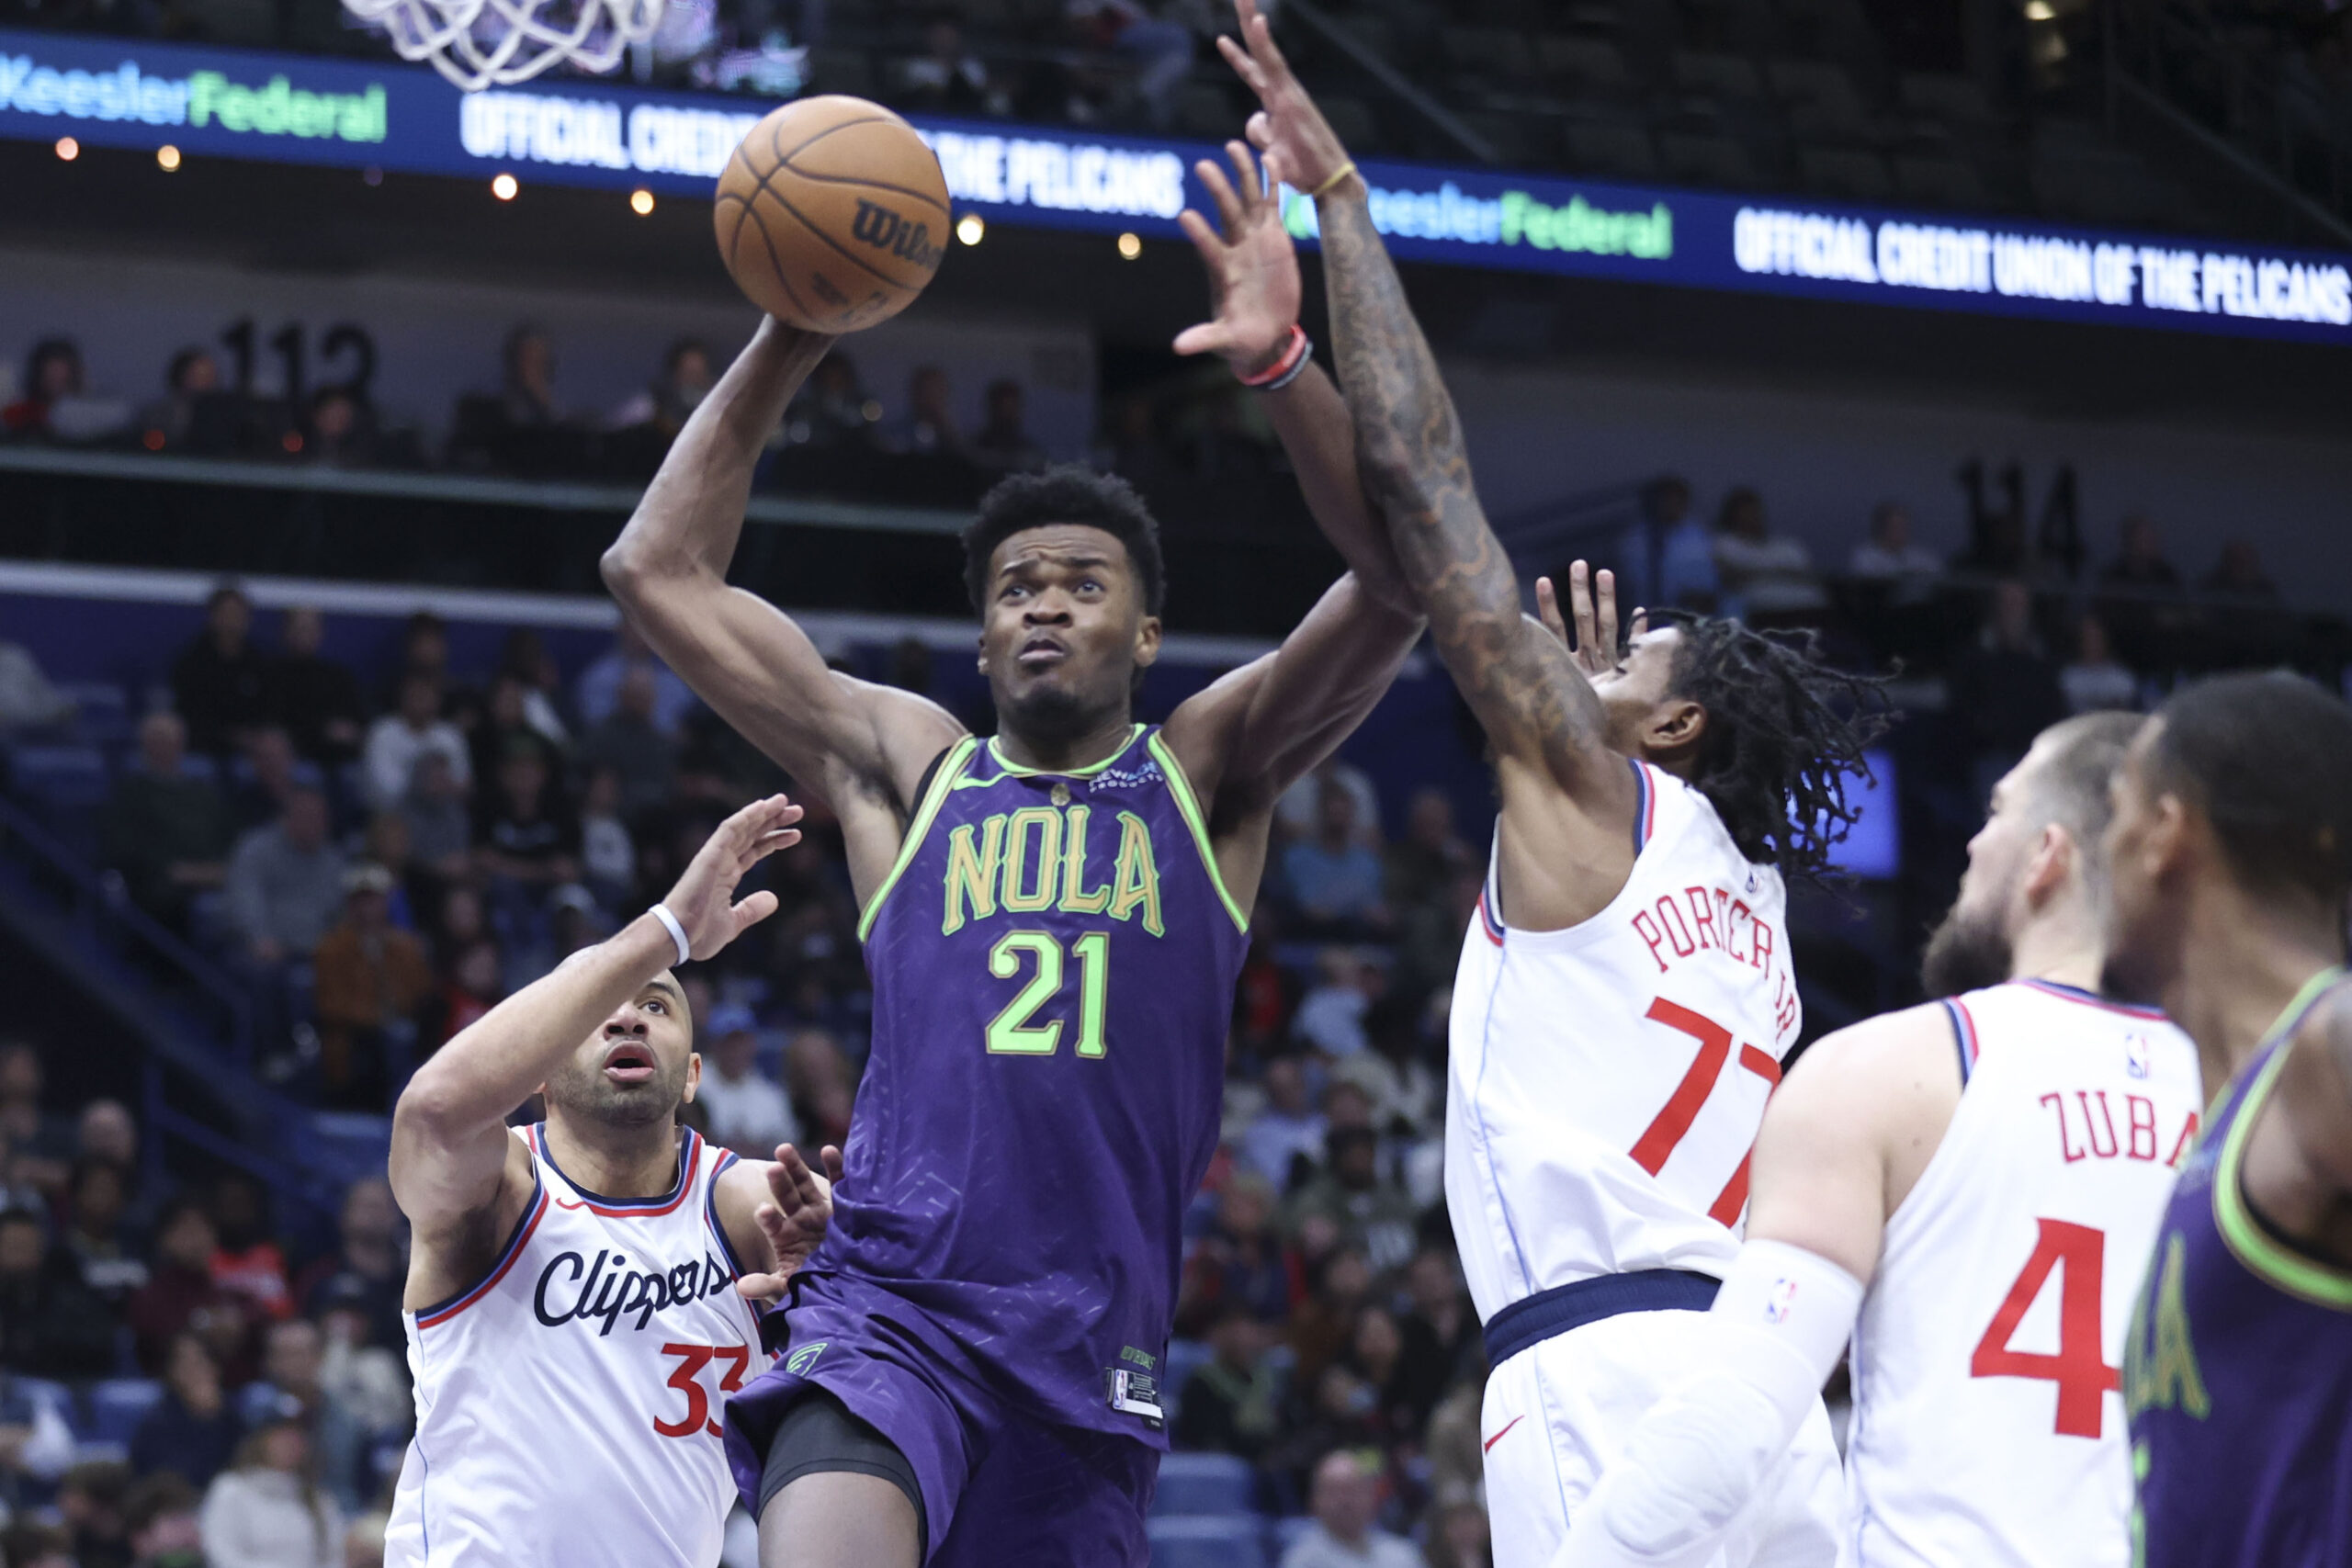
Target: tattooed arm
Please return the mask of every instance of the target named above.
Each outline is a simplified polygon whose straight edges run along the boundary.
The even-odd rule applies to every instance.
[[[1574,923],[1600,909],[1630,872],[1637,785],[1632,769],[1605,744],[1605,714],[1585,671],[1614,665],[1616,639],[1612,600],[1581,658],[1521,610],[1518,580],[1476,498],[1456,412],[1371,217],[1363,181],[1350,173],[1345,152],[1283,61],[1252,0],[1236,0],[1243,42],[1221,38],[1220,48],[1264,106],[1249,124],[1250,141],[1271,152],[1299,188],[1317,191],[1332,335],[1341,389],[1352,415],[1363,489],[1385,521],[1406,578],[1427,612],[1437,649],[1496,749],[1503,795],[1503,844],[1516,923],[1544,927]],[[1578,631],[1592,624],[1579,594]]]

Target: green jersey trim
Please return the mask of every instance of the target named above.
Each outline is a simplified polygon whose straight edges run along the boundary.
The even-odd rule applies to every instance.
[[[2245,1199],[2242,1185],[2244,1156],[2252,1132],[2293,1046],[2286,1039],[2242,1091],[2242,1100],[2219,1156],[2213,1187],[2213,1208],[2217,1225],[2229,1249],[2248,1270],[2275,1288],[2323,1308],[2352,1313],[2352,1271],[2331,1268],[2289,1248],[2260,1225]],[[2343,970],[2332,967],[2312,977],[2284,1011],[2270,1035],[2276,1041],[2291,1034],[2326,989],[2343,976]]]
[[[1003,754],[996,737],[990,737],[987,744],[989,756],[1001,770],[1001,776],[1090,779],[1109,768],[1133,748],[1136,738],[1142,735],[1147,727],[1139,721],[1132,726],[1129,737],[1115,751],[1097,761],[1079,768],[1057,770],[1032,768],[1013,763]]]
[[[938,769],[906,832],[899,853],[883,884],[878,887],[862,913],[856,931],[860,943],[865,942],[883,905],[914,857],[946,797],[978,747],[978,739],[968,735],[958,740]]]
[[[1201,808],[1182,768],[1159,734],[1152,736],[1147,748],[1160,763],[1171,794],[1190,829],[1209,877],[1226,908],[1238,930],[1246,934],[1250,923],[1248,914],[1238,906],[1225,883]]]

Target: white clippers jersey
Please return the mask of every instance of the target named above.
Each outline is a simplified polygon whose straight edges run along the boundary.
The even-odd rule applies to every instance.
[[[1493,866],[1462,954],[1453,998],[1445,1176],[1448,1202],[1465,1273],[1481,1319],[1534,1292],[1599,1275],[1668,1267],[1723,1276],[1735,1258],[1747,1186],[1747,1157],[1783,1052],[1797,1035],[1801,1015],[1785,940],[1783,884],[1776,869],[1746,861],[1702,793],[1671,775],[1633,761],[1640,786],[1634,867],[1610,906],[1575,928],[1540,933],[1509,926]]]
[[[1854,1408],[1848,1446],[1849,1523],[1858,1562],[1867,1568],[2121,1568],[2131,1558],[2127,1520],[2133,1493],[2119,1374],[2136,1292],[2203,1099],[2194,1044],[2157,1010],[2116,1005],[2070,987],[2023,980],[1947,1000],[1965,1085],[1954,1116],[1917,1184],[1886,1224],[1880,1262],[1860,1310],[1851,1358]]]
[[[614,1201],[575,1187],[551,1161],[542,1123],[521,1134],[533,1153],[535,1192],[513,1236],[484,1280],[437,1307],[404,1314],[418,1424],[401,1472],[387,1536],[387,1568],[451,1568],[539,1562],[582,1568],[712,1568],[736,1494],[722,1448],[722,1402],[765,1365],[755,1315],[733,1284],[741,1270],[717,1218],[713,1184],[736,1157],[683,1129],[676,1188],[662,1198]]]

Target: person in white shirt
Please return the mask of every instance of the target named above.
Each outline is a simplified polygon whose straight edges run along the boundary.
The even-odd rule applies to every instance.
[[[709,1025],[711,1071],[704,1075],[697,1095],[707,1115],[707,1135],[715,1145],[755,1154],[783,1144],[798,1144],[801,1134],[790,1101],[779,1085],[757,1071],[754,1019],[748,1010],[738,1006],[714,1008]]]
[[[338,1568],[345,1520],[331,1494],[315,1483],[310,1438],[300,1417],[287,1416],[268,1423],[245,1438],[232,1468],[216,1478],[207,1492],[199,1517],[203,1556],[211,1568]]]
[[[1309,1502],[1316,1524],[1283,1554],[1281,1568],[1422,1568],[1422,1557],[1407,1540],[1374,1527],[1377,1500],[1376,1478],[1356,1451],[1340,1449],[1329,1454],[1315,1467]]]
[[[372,809],[395,809],[408,792],[417,759],[429,752],[446,757],[452,779],[462,792],[471,786],[470,755],[463,736],[456,726],[439,717],[440,692],[431,676],[411,673],[401,682],[396,710],[377,719],[368,730],[362,755],[363,776]]]
[[[1898,580],[1933,577],[1941,573],[1944,562],[1931,551],[1915,541],[1908,510],[1895,502],[1881,502],[1872,512],[1868,539],[1856,546],[1849,558],[1848,571],[1853,577],[1878,580]]]
[[[2060,670],[2059,679],[2070,713],[2077,715],[2098,710],[2138,710],[2141,705],[2139,682],[2131,670],[2114,659],[2104,622],[2095,615],[2086,615],[2078,625],[2076,656]]]

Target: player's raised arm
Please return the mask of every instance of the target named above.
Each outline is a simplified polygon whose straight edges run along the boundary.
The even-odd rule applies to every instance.
[[[792,773],[800,787],[825,798],[843,818],[854,879],[862,896],[886,874],[912,803],[907,799],[925,766],[963,730],[944,710],[922,697],[837,674],[795,622],[756,594],[727,585],[726,573],[738,543],[756,461],[794,392],[834,340],[786,327],[770,318],[687,421],[629,523],[602,560],[604,580],[650,645],[723,718]]]
[[[1507,765],[1522,764],[1541,767],[1573,794],[1631,811],[1634,780],[1603,742],[1603,709],[1565,648],[1522,615],[1518,581],[1475,493],[1459,423],[1433,358],[1370,217],[1366,188],[1340,142],[1288,68],[1251,0],[1236,0],[1243,42],[1221,39],[1220,47],[1264,106],[1250,125],[1250,140],[1276,159],[1289,181],[1316,196],[1340,382],[1351,415],[1363,485],[1386,525],[1408,581],[1428,614],[1439,650]]]
[[[668,988],[653,1004],[684,1006],[664,972],[681,960],[676,938],[650,910],[504,1000],[443,1046],[415,1073],[395,1109],[390,1169],[394,1193],[428,1256],[424,1268],[465,1277],[476,1242],[501,1234],[495,1223],[502,1196],[518,1202],[529,1184],[528,1154],[506,1131],[505,1119],[616,1010],[652,988]],[[737,904],[731,895],[743,875],[759,861],[797,840],[801,808],[777,795],[742,808],[715,831],[664,901],[695,958],[709,957],[777,907],[775,894],[759,890]]]
[[[1320,762],[1379,701],[1424,625],[1356,472],[1353,429],[1337,389],[1316,365],[1297,321],[1301,293],[1295,247],[1281,223],[1276,197],[1243,143],[1228,143],[1234,178],[1206,160],[1196,167],[1219,209],[1220,229],[1189,209],[1180,219],[1208,268],[1214,314],[1176,339],[1178,353],[1216,353],[1267,400],[1267,411],[1290,455],[1311,513],[1350,568],[1276,651],[1231,674],[1183,705],[1169,722],[1170,739],[1209,802],[1212,830],[1225,842],[1227,829],[1261,817],[1283,790]],[[1228,880],[1255,886],[1260,838],[1245,831],[1229,844]]]

